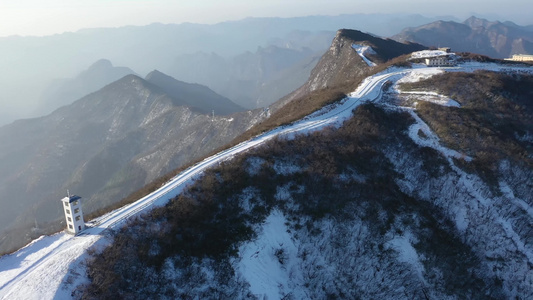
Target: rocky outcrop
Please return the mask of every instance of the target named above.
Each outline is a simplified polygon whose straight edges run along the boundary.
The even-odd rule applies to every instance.
[[[388,39],[382,39],[357,30],[341,29],[337,33],[328,50],[322,57],[311,73],[307,82],[297,90],[272,105],[271,110],[274,111],[282,107],[289,102],[317,90],[321,89],[337,87],[353,83],[358,79],[369,73],[372,67],[368,65],[352,46],[357,45],[364,45],[372,48],[375,52],[368,58],[377,64],[383,63],[396,57],[405,54],[421,50],[427,48],[421,45],[409,43],[403,43]]]

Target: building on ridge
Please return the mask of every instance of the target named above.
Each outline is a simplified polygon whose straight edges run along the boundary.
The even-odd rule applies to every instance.
[[[67,191],[67,197],[62,198],[61,200],[63,204],[63,209],[65,214],[66,224],[67,225],[66,230],[67,232],[75,235],[84,230],[85,229],[85,225],[80,199],[82,197],[75,195],[70,195]]]
[[[533,62],[533,55],[519,54],[515,54],[510,58],[508,58],[504,60],[514,61],[529,62]]]
[[[447,55],[442,55],[444,56],[439,56],[427,58],[425,60],[425,64],[429,67],[445,67],[454,66],[457,64],[456,63],[451,57]]]

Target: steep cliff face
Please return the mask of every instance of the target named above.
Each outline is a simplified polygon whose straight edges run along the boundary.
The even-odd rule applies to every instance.
[[[198,108],[186,106],[186,99],[196,100],[201,99],[218,107],[225,104],[214,101],[221,99],[233,105],[224,112],[229,112],[239,107],[205,87],[196,86],[196,90],[184,90],[179,100],[164,91],[170,86],[161,87],[134,75],[129,75],[43,118],[18,121],[0,129],[0,167],[5,171],[0,176],[0,199],[3,209],[0,213],[1,227],[5,230],[10,229],[10,234],[4,234],[0,244],[2,251],[13,249],[14,245],[21,246],[20,236],[25,240],[46,230],[60,229],[61,206],[56,203],[69,189],[86,199],[85,214],[116,202],[160,176],[225,144],[260,120],[260,112],[243,112],[224,117],[201,113]],[[205,93],[194,93],[198,90],[208,91],[211,98],[207,99]]]
[[[282,107],[287,103],[297,98],[302,97],[310,93],[319,89],[341,85],[349,82],[355,78],[364,74],[369,70],[369,67],[351,46],[355,41],[345,36],[342,31],[338,31],[329,48],[313,69],[306,83],[295,91],[272,105],[271,108],[274,111]]]
[[[359,76],[368,71],[369,67],[351,46],[357,41],[346,35],[344,31],[338,31],[330,47],[313,70],[309,79],[306,85],[308,86],[305,92],[310,92],[319,89],[342,84]]]
[[[369,74],[372,69],[371,63],[378,64],[383,63],[396,57],[426,48],[422,45],[409,43],[402,43],[387,39],[382,39],[356,30],[340,29],[336,34],[327,52],[322,56],[320,60],[312,71],[308,80],[305,84],[295,91],[274,104],[270,107],[274,111],[278,109],[293,100],[302,97],[320,89],[333,88],[339,88],[347,91],[355,88],[358,80]],[[369,51],[364,54],[359,54],[356,49],[359,47],[369,47]]]

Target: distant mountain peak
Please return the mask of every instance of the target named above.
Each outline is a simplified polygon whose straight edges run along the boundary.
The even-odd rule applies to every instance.
[[[88,69],[89,70],[93,70],[98,69],[96,70],[108,69],[113,68],[113,65],[110,60],[106,59],[100,59],[92,64]]]
[[[444,46],[451,47],[454,51],[478,53],[484,55],[496,58],[504,58],[509,57],[514,54],[529,54],[533,53],[533,34],[528,27],[519,26],[509,22],[492,21],[472,16],[461,23],[451,21],[447,22],[439,21],[413,28],[404,29],[401,33],[394,36],[393,39],[400,41],[409,41],[419,43],[428,46]]]
[[[100,59],[91,64],[88,68],[77,75],[76,77],[64,79],[58,79],[46,88],[41,96],[40,105],[36,110],[38,114],[45,115],[62,106],[68,105],[81,98],[91,93],[95,92],[109,84],[118,80],[129,74],[136,74],[132,69],[125,67],[116,67],[107,59]]]
[[[146,75],[145,79],[148,81],[150,81],[154,79],[158,78],[175,79],[170,76],[163,73],[156,69]]]
[[[375,38],[375,36],[358,30],[352,29],[340,29],[339,31],[338,29],[336,36],[339,37],[344,37],[349,38],[353,40],[367,40]]]
[[[230,100],[218,94],[206,86],[193,83],[187,83],[176,79],[157,70],[154,70],[145,76],[145,80],[159,87],[168,95],[179,103],[198,109],[205,113],[210,113],[213,111],[219,115],[224,115],[233,113],[244,110],[244,109]]]
[[[384,39],[373,35],[356,30],[348,29],[342,29],[337,32],[337,37],[347,39],[355,43],[371,46],[376,53],[374,59],[381,63],[401,55],[415,51],[426,49],[426,47],[415,43],[405,43],[399,42],[389,39]]]
[[[472,28],[487,27],[491,25],[499,24],[501,22],[495,21],[489,21],[485,19],[476,17],[475,16],[471,16],[462,23]]]
[[[144,84],[147,82],[144,79],[136,75],[132,74],[128,74],[118,81],[131,82],[138,85],[140,84]]]

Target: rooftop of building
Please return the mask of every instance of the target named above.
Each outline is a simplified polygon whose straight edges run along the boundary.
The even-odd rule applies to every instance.
[[[71,203],[80,199],[81,199],[81,197],[76,195],[69,195],[71,196],[64,197],[61,201],[69,203]]]

